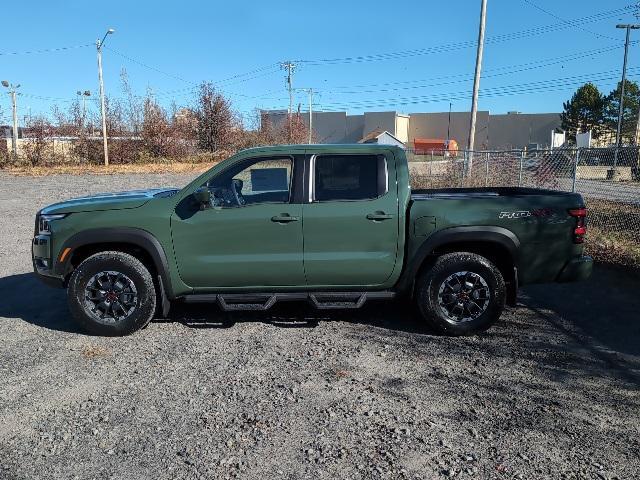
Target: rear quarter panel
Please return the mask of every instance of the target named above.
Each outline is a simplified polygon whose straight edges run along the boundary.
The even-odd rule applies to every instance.
[[[573,243],[573,229],[576,221],[568,213],[568,209],[580,206],[582,202],[580,195],[541,195],[504,196],[469,198],[435,198],[413,200],[410,209],[409,242],[408,255],[409,259],[413,258],[420,247],[433,233],[442,231],[453,227],[466,226],[472,227],[489,226],[501,227],[513,233],[519,241],[520,247],[515,260],[518,271],[520,284],[547,282],[554,280],[568,259],[581,254],[584,247]],[[432,228],[427,228],[431,221]]]

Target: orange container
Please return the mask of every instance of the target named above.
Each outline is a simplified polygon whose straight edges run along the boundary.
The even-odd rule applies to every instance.
[[[427,154],[442,155],[446,153],[454,155],[458,153],[458,145],[457,141],[452,139],[448,141],[444,139],[426,139],[414,138],[414,149],[416,154],[427,155]]]

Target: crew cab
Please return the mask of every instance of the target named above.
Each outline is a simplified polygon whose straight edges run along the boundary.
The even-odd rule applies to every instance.
[[[586,210],[580,194],[524,188],[499,188],[411,190],[408,163],[403,148],[366,144],[362,145],[297,145],[261,147],[242,151],[211,168],[184,187],[104,194],[65,201],[45,207],[37,213],[32,250],[34,272],[46,283],[67,289],[70,312],[83,328],[97,335],[125,335],[141,329],[156,316],[166,316],[173,302],[210,302],[225,310],[266,310],[279,301],[305,301],[317,308],[358,308],[371,299],[416,302],[426,322],[435,330],[454,336],[483,331],[496,321],[507,304],[514,304],[519,286],[544,282],[571,282],[589,277],[593,259],[582,254],[586,227]]]

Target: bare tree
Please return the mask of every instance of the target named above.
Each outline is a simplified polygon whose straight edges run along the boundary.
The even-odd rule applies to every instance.
[[[299,111],[298,113],[293,116],[291,123],[291,128],[288,133],[289,143],[294,144],[303,144],[308,143],[309,139],[309,130],[304,121]],[[288,123],[286,126],[287,130],[289,129]]]
[[[134,135],[138,135],[140,131],[143,120],[142,116],[143,114],[144,101],[140,101],[140,99],[133,94],[126,69],[122,68],[120,75],[121,81],[121,87],[125,97],[125,103],[124,112],[130,129]]]
[[[143,118],[141,134],[145,150],[153,157],[165,157],[171,155],[170,148],[173,133],[165,111],[149,94],[145,99],[143,111]]]
[[[23,144],[22,152],[25,158],[30,162],[32,166],[36,166],[44,164],[47,159],[53,160],[53,142],[52,137],[54,128],[47,118],[43,116],[30,117],[25,129],[26,138]]]
[[[116,98],[106,96],[105,101],[105,111],[107,131],[109,137],[114,136],[120,136],[127,133],[124,111],[121,101]]]
[[[264,112],[256,110],[249,130],[244,132],[242,136],[243,140],[239,146],[243,148],[265,145],[285,144],[290,143],[299,144],[308,143],[309,131],[302,116],[298,113],[293,115],[291,121],[291,127],[289,127],[288,117],[283,118],[279,121],[274,122],[270,116]]]
[[[53,134],[57,136],[72,136],[77,134],[77,130],[71,109],[69,113],[65,112],[56,105],[54,105],[51,110],[51,115],[54,123],[49,122],[49,126],[52,130]],[[44,119],[44,117],[40,116],[33,119],[36,124]],[[27,123],[32,123],[31,120]]]
[[[198,123],[197,131],[198,135],[198,144],[201,149],[210,152],[215,152],[221,150],[229,150],[233,148],[234,142],[239,130],[239,125],[231,109],[230,102],[219,93],[215,91],[214,87],[209,83],[203,83],[200,87],[197,102],[196,112]]]

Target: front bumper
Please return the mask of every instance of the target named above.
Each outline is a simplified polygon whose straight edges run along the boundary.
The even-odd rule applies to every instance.
[[[32,247],[32,260],[34,272],[38,278],[47,285],[58,288],[64,288],[64,279],[54,273],[53,268],[53,261],[51,253],[51,238],[47,235],[37,235],[33,238]]]
[[[556,280],[558,282],[564,283],[569,282],[573,282],[587,280],[591,275],[593,267],[593,259],[589,256],[581,256],[572,259],[567,263],[561,271]]]

